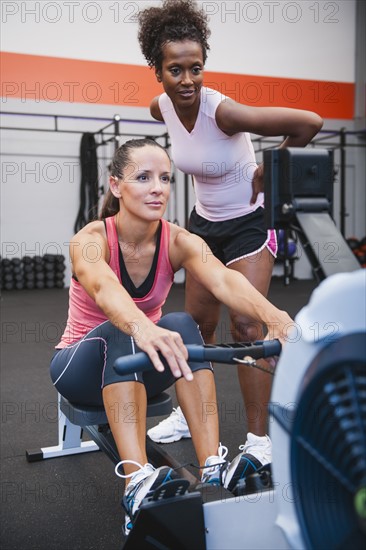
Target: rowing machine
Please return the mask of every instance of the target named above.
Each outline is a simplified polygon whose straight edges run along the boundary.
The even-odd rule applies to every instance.
[[[326,278],[313,293],[310,302],[295,318],[296,323],[277,365],[269,410],[271,419],[270,430],[273,446],[273,487],[258,472],[254,479],[249,479],[240,496],[235,496],[221,488],[194,487],[193,491],[170,500],[151,497],[141,504],[134,526],[125,544],[124,550],[156,548],[204,549],[211,550],[276,549],[363,548],[366,532],[366,358],[366,327],[364,307],[359,305],[366,303],[365,271],[359,270],[352,273],[339,274]],[[215,346],[203,346],[199,353],[209,353],[211,360],[215,360]],[[128,364],[134,357],[118,359],[116,367],[120,372],[123,363]],[[141,354],[135,361],[140,361],[145,357],[142,368],[151,367],[145,355]],[[219,360],[223,355],[223,348],[217,346]],[[244,357],[250,356],[247,348],[243,350]],[[235,348],[236,358],[240,352]]]

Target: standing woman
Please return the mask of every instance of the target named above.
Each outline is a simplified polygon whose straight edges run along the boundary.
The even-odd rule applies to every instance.
[[[315,113],[301,110],[271,107],[250,107],[236,102],[214,90],[203,87],[204,67],[209,47],[208,40],[210,33],[206,14],[198,8],[194,0],[163,0],[161,7],[151,7],[140,12],[138,37],[141,49],[150,67],[154,68],[157,80],[162,83],[165,93],[153,99],[150,108],[152,116],[157,120],[165,122],[171,140],[173,161],[180,170],[193,176],[196,203],[190,217],[189,230],[202,238],[216,257],[226,266],[246,277],[259,292],[267,296],[277,247],[275,230],[266,230],[264,224],[263,167],[257,166],[250,133],[266,136],[287,136],[279,148],[306,146],[322,127],[322,119]],[[267,435],[267,410],[271,386],[270,376],[258,370],[238,366],[238,376],[246,410],[248,431],[246,443],[240,447],[242,453],[234,460],[248,463],[248,473],[271,461],[271,442]],[[206,343],[214,342],[220,311],[220,302],[193,277],[186,273],[186,309],[197,322]],[[170,417],[147,432],[153,440],[163,442],[172,441],[191,435],[179,408]],[[234,307],[229,309],[233,339],[237,341],[260,340],[263,336],[263,326],[252,319],[239,313]]]

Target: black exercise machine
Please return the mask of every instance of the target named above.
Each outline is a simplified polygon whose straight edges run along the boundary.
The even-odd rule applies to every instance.
[[[318,282],[335,273],[355,271],[361,267],[347,243],[333,221],[333,187],[334,179],[333,152],[325,149],[314,149],[288,148],[264,151],[265,221],[268,228],[284,229],[286,235],[290,229],[296,232],[312,267],[313,272]]]

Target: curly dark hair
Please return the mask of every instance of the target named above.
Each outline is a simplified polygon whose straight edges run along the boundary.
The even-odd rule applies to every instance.
[[[207,40],[211,32],[208,26],[208,16],[204,11],[198,8],[195,0],[163,0],[161,7],[153,7],[145,9],[138,14],[138,20],[139,26],[138,39],[141,50],[150,67],[161,70],[163,57],[162,46],[167,42],[175,42],[185,40],[191,40],[199,43],[202,47],[203,61],[205,64],[207,57],[207,52],[210,48]]]

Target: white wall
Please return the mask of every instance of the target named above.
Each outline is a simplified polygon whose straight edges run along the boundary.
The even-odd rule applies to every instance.
[[[211,13],[212,47],[207,66],[208,70],[243,73],[268,76],[353,82],[354,78],[354,64],[348,61],[354,58],[355,46],[354,42],[355,2],[346,0],[336,2],[303,0],[299,1],[279,0],[275,1],[257,1],[201,2],[207,13]]]
[[[212,33],[210,41],[211,49],[206,69],[216,71],[271,76],[353,82],[355,73],[354,61],[355,49],[355,0],[299,0],[295,1],[283,0],[254,1],[236,0],[200,0],[202,7],[209,16]],[[135,0],[92,2],[88,0],[70,1],[3,1],[1,5],[3,38],[1,47],[4,51],[109,62],[146,65],[138,46],[136,16],[145,6],[159,5],[159,1]]]

